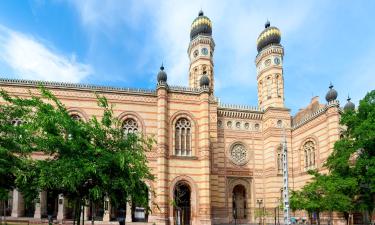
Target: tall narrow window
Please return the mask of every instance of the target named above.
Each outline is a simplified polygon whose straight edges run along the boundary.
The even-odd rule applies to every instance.
[[[191,123],[188,119],[184,118],[180,118],[176,123],[175,128],[175,154],[179,156],[191,156]]]
[[[123,130],[125,134],[134,133],[138,133],[139,129],[137,122],[133,119],[132,118],[128,118],[124,120],[123,125]]]
[[[280,78],[279,80],[280,76],[278,74],[275,76],[276,82],[276,87],[277,97],[280,97],[281,96],[280,89]]]
[[[271,84],[272,82],[271,77],[268,77],[267,80],[267,95],[268,99],[271,98]]]
[[[308,141],[304,144],[303,148],[305,156],[305,168],[310,169],[315,166],[315,145],[312,141]]]
[[[263,100],[266,101],[267,99],[267,82],[265,79],[263,83],[263,89],[262,87],[263,91]]]

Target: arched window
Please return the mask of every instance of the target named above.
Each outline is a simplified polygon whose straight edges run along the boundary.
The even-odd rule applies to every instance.
[[[184,118],[180,118],[176,123],[175,128],[175,154],[179,156],[191,156],[191,123],[188,119]]]
[[[282,174],[283,168],[282,152],[282,145],[279,145],[277,149],[277,168],[278,174]]]
[[[237,164],[237,165],[241,166],[247,163],[249,159],[249,155],[248,151],[244,145],[240,143],[235,143],[231,148],[229,152],[229,156],[233,163]]]
[[[267,77],[267,96],[269,100],[271,97],[271,84],[272,82],[271,77]]]
[[[305,157],[305,168],[308,169],[309,169],[315,166],[315,145],[313,141],[308,141],[303,145],[303,149]]]
[[[22,120],[18,118],[16,118],[12,120],[11,123],[12,125],[16,126],[20,126],[22,124]]]
[[[280,76],[277,74],[275,77],[276,81],[276,85],[277,97],[280,97],[281,96],[280,89],[280,81],[279,80]]]
[[[132,118],[128,118],[124,120],[123,125],[122,127],[125,134],[134,133],[138,133],[139,131],[138,123]]]
[[[72,114],[70,115],[73,120],[78,121],[82,121],[82,119],[80,115],[76,114]]]

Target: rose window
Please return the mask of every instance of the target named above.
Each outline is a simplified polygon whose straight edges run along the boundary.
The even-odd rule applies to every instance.
[[[238,165],[242,165],[246,163],[248,159],[248,153],[244,145],[240,144],[235,144],[230,151],[230,157],[233,162]]]

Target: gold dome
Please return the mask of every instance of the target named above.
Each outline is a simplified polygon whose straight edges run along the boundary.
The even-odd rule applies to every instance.
[[[267,23],[265,25],[265,29],[262,31],[257,40],[257,49],[259,53],[262,49],[270,44],[280,44],[281,38],[281,34],[280,30],[276,27],[271,27],[269,22],[267,20]]]
[[[191,26],[191,28],[190,35],[191,39],[195,38],[197,35],[202,34],[210,36],[212,35],[212,23],[210,19],[208,17],[204,16],[203,11],[200,11],[197,18],[194,20]]]

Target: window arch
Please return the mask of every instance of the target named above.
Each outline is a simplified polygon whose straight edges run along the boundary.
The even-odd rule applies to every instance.
[[[283,168],[283,161],[282,157],[283,157],[282,153],[283,155],[282,150],[282,145],[279,145],[277,148],[277,153],[276,151],[277,157],[277,170],[278,174],[282,174]]]
[[[13,118],[15,119],[11,120],[11,124],[15,126],[19,126],[24,122],[19,118]]]
[[[192,154],[191,141],[192,143],[191,136],[192,136],[191,131],[192,130],[191,121],[186,118],[181,118],[179,119],[178,119],[175,125],[175,154],[178,156],[191,156]]]
[[[305,169],[309,169],[315,166],[315,152],[316,148],[314,142],[310,140],[306,142],[305,142],[303,146],[304,160]]]
[[[79,115],[75,113],[70,115],[73,120],[78,121],[82,121],[82,117]]]
[[[271,77],[267,77],[267,98],[270,99],[271,97],[272,92],[271,94],[271,89],[272,87],[271,86],[272,82]]]
[[[125,134],[133,133],[137,133],[139,132],[139,128],[138,124],[136,120],[132,118],[128,118],[124,120],[122,126],[123,130]]]

